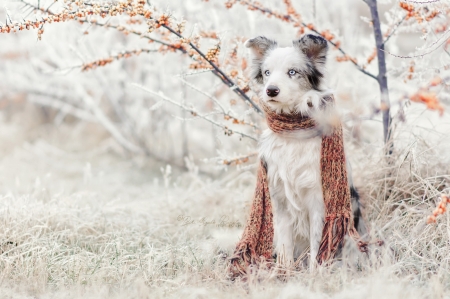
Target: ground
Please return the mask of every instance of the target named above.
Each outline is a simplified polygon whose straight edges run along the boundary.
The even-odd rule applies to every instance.
[[[229,298],[447,298],[449,278],[448,265],[448,217],[444,214],[435,225],[425,225],[426,217],[435,205],[435,199],[431,195],[448,186],[448,175],[439,174],[447,168],[424,163],[434,154],[431,149],[422,152],[418,145],[401,154],[403,161],[396,161],[392,167],[380,168],[380,160],[376,164],[380,170],[371,171],[371,180],[361,187],[366,203],[366,217],[372,232],[372,239],[381,238],[387,243],[380,249],[373,245],[370,257],[357,256],[349,244],[344,262],[310,272],[306,269],[299,271],[286,280],[262,271],[247,282],[226,280],[226,258],[241,235],[255,181],[255,168],[231,169],[216,176],[196,172],[196,167],[187,172],[147,158],[136,158],[120,151],[113,139],[107,138],[98,143],[86,141],[86,132],[93,132],[89,127],[53,126],[38,125],[32,129],[21,127],[14,121],[3,121],[0,194],[2,198],[0,207],[1,237],[0,273],[1,277],[0,297],[7,298]],[[362,157],[353,172],[368,174],[362,170],[374,166],[375,161]],[[382,185],[391,185],[391,195],[384,195]],[[395,176],[394,181],[384,178],[388,170]]]

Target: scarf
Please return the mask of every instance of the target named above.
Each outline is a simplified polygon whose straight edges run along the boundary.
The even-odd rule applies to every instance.
[[[281,134],[304,133],[310,137],[322,135],[320,166],[324,201],[325,205],[325,220],[317,260],[319,264],[327,262],[334,258],[339,249],[343,246],[344,239],[347,234],[356,241],[360,251],[367,252],[367,243],[362,242],[353,224],[350,190],[348,182],[344,150],[342,125],[336,126],[330,135],[321,134],[313,119],[300,113],[290,114],[278,114],[263,104],[264,111],[268,126],[273,132]],[[230,273],[233,278],[247,273],[249,265],[256,265],[272,261],[273,243],[274,234],[272,208],[267,175],[267,164],[261,159],[257,174],[257,182],[249,216],[241,239],[237,244],[233,255],[230,259]],[[333,105],[334,101],[333,96],[328,96],[323,99],[321,107],[327,104]]]

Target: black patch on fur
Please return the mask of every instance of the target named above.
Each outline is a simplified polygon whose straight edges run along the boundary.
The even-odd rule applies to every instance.
[[[350,187],[350,191],[352,202],[353,205],[354,203],[356,207],[353,207],[354,212],[353,213],[354,226],[357,231],[359,227],[359,225],[360,219],[362,215],[361,213],[360,202],[360,198],[359,194],[354,186],[352,186]]]
[[[362,216],[361,214],[360,205],[360,198],[358,193],[355,187],[352,185],[350,188],[351,197],[352,209],[354,209],[353,217],[354,223],[354,227],[357,231],[358,229],[360,224],[360,220]],[[337,252],[336,254],[336,258],[340,259],[342,254],[343,243],[341,242],[338,246]],[[355,208],[356,205],[356,210]]]
[[[319,91],[320,81],[323,76],[323,74],[313,65],[312,64],[308,64],[308,68],[306,74],[307,79],[310,84],[312,89],[317,90]]]
[[[322,72],[319,70],[325,65],[326,59],[326,55],[328,48],[328,43],[324,38],[310,34],[307,34],[297,41],[293,41],[293,45],[305,54],[308,59],[311,62],[307,64],[307,69],[305,74],[307,79],[310,84],[312,89],[319,90],[320,83],[323,76]]]
[[[253,62],[254,64],[258,64],[258,66],[256,70],[254,71],[253,76],[257,83],[262,84],[263,82],[263,76],[261,67],[262,63],[258,60],[255,59]]]

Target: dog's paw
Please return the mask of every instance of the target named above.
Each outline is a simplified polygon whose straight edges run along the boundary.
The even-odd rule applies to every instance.
[[[285,252],[280,252],[277,256],[276,261],[279,266],[285,268],[289,268],[293,266],[294,264],[294,260],[293,256],[290,256],[284,253]]]

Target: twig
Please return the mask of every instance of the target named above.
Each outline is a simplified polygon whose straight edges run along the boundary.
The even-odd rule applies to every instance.
[[[424,4],[433,3],[440,2],[440,0],[431,0],[423,1],[407,0],[403,0],[403,1],[411,3],[420,4]]]
[[[143,150],[126,139],[118,129],[114,125],[103,112],[95,103],[89,94],[85,93],[82,98],[86,105],[91,109],[95,116],[98,120],[105,128],[123,147],[131,152],[136,153],[142,153]]]
[[[184,79],[182,78],[179,79],[186,85],[192,89],[202,94],[210,99],[219,107],[223,114],[227,114],[225,107],[221,104],[219,100],[213,96],[207,93],[193,85]]]
[[[233,120],[233,123],[237,123],[250,126],[255,129],[259,128],[253,123],[250,123],[243,120],[239,120],[234,114],[232,110],[226,110],[224,106],[222,105],[218,99],[202,90],[191,84],[185,80],[181,78],[182,82],[191,88],[207,97],[213,101],[220,109],[224,118],[228,120],[231,119]]]
[[[205,115],[203,115],[199,114],[196,110],[185,105],[175,101],[167,97],[161,93],[155,92],[144,87],[138,84],[131,84],[143,90],[160,98],[165,101],[170,103],[183,109],[189,112],[195,117],[201,118],[209,122],[215,126],[219,127],[223,129],[226,135],[230,135],[234,133],[253,140],[256,141],[258,140],[254,137],[242,132],[234,130],[215,121]]]
[[[88,107],[92,110],[94,114],[84,111],[65,102],[57,100],[50,100],[29,99],[30,101],[40,105],[52,107],[61,111],[67,113],[84,120],[94,122],[98,122],[102,124],[105,128],[116,140],[120,144],[126,149],[134,153],[142,153],[142,149],[129,142],[115,127],[112,122],[108,119],[97,105],[93,101],[87,93],[82,98]],[[61,98],[56,95],[34,90],[28,90],[29,93],[57,99]]]
[[[33,90],[27,90],[27,93],[36,95],[45,96],[45,99],[28,98],[29,101],[40,105],[45,106],[51,107],[61,111],[64,113],[69,114],[80,119],[91,122],[98,122],[94,115],[90,113],[76,107],[66,102],[57,99],[61,98],[55,95],[39,91]],[[48,99],[53,97],[55,100]]]
[[[394,34],[396,31],[400,26],[406,19],[407,15],[405,15],[395,26],[389,34],[385,39],[383,43],[383,47],[385,45]]]
[[[115,60],[118,60],[122,58],[127,58],[132,56],[133,55],[138,55],[143,52],[146,53],[152,53],[157,52],[157,50],[149,49],[136,49],[138,50],[124,51],[123,51],[115,55],[111,55],[110,57],[104,59],[100,59],[92,62],[86,63],[80,66],[77,66],[82,68],[82,71],[86,71],[94,68],[98,66],[103,66],[112,62]]]
[[[222,164],[227,165],[233,165],[231,164],[237,165],[242,164],[248,162],[249,158],[252,157],[256,156],[259,154],[256,152],[252,152],[252,153],[245,155],[240,156],[232,158],[233,159],[226,159],[222,160]]]
[[[99,26],[102,26],[106,28],[111,28],[115,29],[119,31],[125,31],[129,33],[133,34],[152,41],[167,47],[180,51],[185,54],[188,52],[184,50],[185,49],[175,47],[175,46],[166,42],[156,39],[145,34],[141,32],[133,30],[126,28],[123,26],[118,26],[107,24],[97,23],[99,22],[94,22],[86,20],[80,20],[83,22],[88,23]]]
[[[450,32],[450,30],[447,30],[444,34],[435,41],[429,46],[426,48],[429,48],[435,45],[439,42],[439,40],[443,39],[444,40],[440,43],[433,49],[427,52],[420,54],[409,56],[407,56],[397,55],[384,50],[383,48],[383,51],[392,56],[399,58],[415,58],[422,57],[431,53],[437,50],[441,46],[449,40],[450,36],[446,36],[444,35]]]
[[[69,71],[74,69],[81,68],[81,71],[86,71],[94,69],[98,67],[104,66],[122,58],[128,58],[132,56],[133,55],[138,55],[141,53],[153,53],[158,51],[159,50],[149,49],[139,49],[135,50],[123,51],[115,55],[112,55],[106,58],[100,59],[93,61],[77,65],[75,65],[65,68],[58,69],[58,71]]]
[[[180,76],[184,77],[197,75],[206,73],[211,72],[213,71],[209,69],[205,70],[195,71],[193,72],[183,73],[179,75],[176,76]]]

